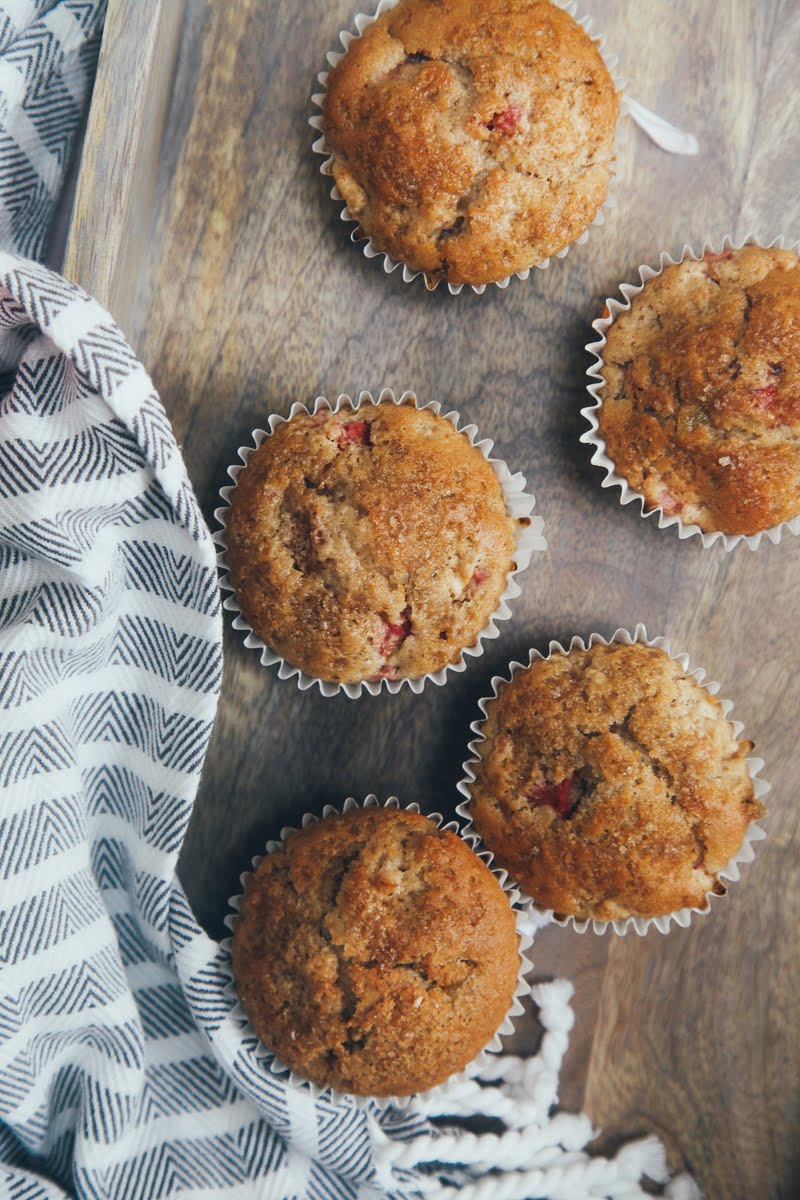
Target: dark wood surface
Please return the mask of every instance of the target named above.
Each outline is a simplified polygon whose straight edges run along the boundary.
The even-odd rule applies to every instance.
[[[441,689],[352,701],[300,692],[263,667],[226,620],[224,692],[179,872],[199,919],[216,937],[240,871],[277,828],[322,805],[373,791],[450,812],[472,721],[492,675],[533,645],[645,621],[651,634],[665,634],[720,681],[767,763],[764,775],[773,783],[767,841],[728,899],[687,930],[622,939],[546,929],[534,945],[536,975],[566,975],[575,982],[577,1023],[564,1075],[562,1101],[588,1110],[609,1139],[656,1129],[713,1200],[787,1198],[800,1193],[800,1041],[797,715],[800,696],[800,542],[792,537],[756,552],[707,550],[621,508],[578,442],[589,326],[605,296],[661,252],[729,233],[800,236],[800,92],[800,5],[794,0],[642,0],[634,6],[595,0],[591,8],[636,98],[700,136],[699,159],[671,159],[630,127],[620,133],[618,206],[585,245],[527,282],[454,298],[385,274],[352,245],[311,152],[310,93],[339,30],[352,20],[352,1],[189,0],[178,45],[174,2],[112,1],[65,270],[115,312],[160,389],[208,521],[237,449],[271,411],[286,412],[293,401],[388,385],[456,406],[530,479],[551,547],[525,576],[514,619],[480,659]]]

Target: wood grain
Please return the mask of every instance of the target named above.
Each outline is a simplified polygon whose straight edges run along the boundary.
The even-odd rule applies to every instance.
[[[579,442],[589,322],[620,281],[634,278],[639,263],[725,233],[800,236],[797,166],[800,149],[800,7],[791,0],[641,0],[634,8],[596,0],[592,8],[635,98],[700,135],[700,159],[670,159],[630,127],[620,139],[618,206],[586,245],[524,283],[455,298],[389,277],[351,245],[310,150],[309,93],[339,30],[350,22],[352,0],[332,0],[325,6],[262,0],[188,1],[177,54],[175,5],[112,0],[66,271],[112,309],[151,371],[182,443],[191,477],[209,521],[229,463],[270,411],[286,412],[293,401],[389,384],[460,408],[531,481],[551,548],[528,574],[513,622],[466,673],[420,696],[326,700],[279,681],[227,626],[224,692],[180,871],[200,921],[220,936],[226,901],[250,857],[281,825],[348,794],[393,793],[431,809],[452,809],[471,719],[492,675],[534,644],[645,621],[652,633],[665,633],[722,682],[765,760],[772,785],[768,840],[729,898],[686,931],[619,940],[548,929],[536,940],[536,974],[569,976],[576,984],[577,1025],[565,1071],[562,1102],[586,1107],[609,1139],[656,1128],[713,1200],[786,1199],[800,1191],[800,1033],[797,718],[800,696],[798,541],[727,555],[660,530],[605,491]]]
[[[147,4],[111,3],[107,15],[65,255],[65,264],[74,263],[81,276],[92,280],[92,294],[112,305],[117,319],[126,328],[132,321],[137,276],[152,212],[154,188],[163,130],[167,115],[186,0],[149,0]]]

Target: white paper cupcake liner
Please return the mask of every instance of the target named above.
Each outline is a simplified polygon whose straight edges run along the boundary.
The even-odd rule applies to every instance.
[[[295,678],[301,691],[318,684],[322,696],[331,697],[341,692],[352,699],[359,697],[363,690],[374,696],[383,688],[395,695],[405,684],[418,695],[428,680],[439,687],[446,682],[448,672],[464,672],[468,657],[478,657],[484,653],[483,642],[499,637],[498,623],[511,618],[510,603],[522,593],[516,578],[529,566],[532,555],[546,550],[543,518],[532,515],[535,505],[534,495],[526,491],[526,480],[520,472],[512,474],[505,462],[491,457],[493,442],[487,439],[479,440],[479,429],[473,424],[461,425],[461,415],[455,410],[441,414],[441,405],[433,400],[422,404],[412,391],[404,391],[398,400],[391,389],[383,388],[376,401],[369,391],[362,391],[354,402],[347,394],[340,394],[333,406],[323,397],[317,397],[312,411],[299,402],[293,405],[287,418],[273,414],[268,419],[269,431],[258,429],[253,432],[253,446],[239,448],[238,453],[243,465],[230,466],[228,473],[234,482],[219,491],[225,506],[215,510],[215,516],[222,528],[213,534],[217,549],[218,566],[223,573],[220,580],[221,588],[234,594],[225,598],[222,606],[235,614],[233,627],[245,632],[244,645],[260,652],[262,665],[277,665],[280,679]],[[339,684],[320,679],[289,663],[255,634],[240,609],[228,571],[226,556],[226,523],[231,497],[240,474],[250,457],[279,426],[300,413],[315,414],[323,409],[337,414],[342,407],[351,407],[356,411],[364,404],[378,405],[384,403],[413,404],[420,410],[428,409],[447,420],[476,447],[493,468],[502,488],[507,510],[515,522],[514,568],[507,577],[507,584],[499,599],[498,606],[478,636],[474,645],[464,649],[458,660],[437,671],[415,678],[386,679]]]
[[[238,998],[232,964],[232,936],[221,941],[222,958],[219,966],[229,976],[223,990],[233,1005],[232,1017],[241,1027],[242,1035],[255,1043],[257,1057],[269,1072],[289,1080],[293,1086],[309,1090],[315,1099],[324,1096],[357,1108],[376,1107],[382,1110],[391,1107],[406,1109],[422,1099],[426,1104],[457,1100],[462,1095],[471,1095],[474,1089],[471,1081],[486,1071],[491,1061],[488,1056],[503,1052],[503,1038],[514,1032],[514,1019],[523,1013],[522,999],[530,994],[530,986],[525,980],[533,965],[525,954],[533,942],[518,890],[510,883],[506,872],[491,866],[491,855],[484,850],[474,851],[477,837],[464,835],[456,821],[446,822],[441,813],[424,814],[437,826],[461,836],[497,878],[515,914],[520,962],[517,983],[511,1007],[491,1040],[463,1070],[434,1088],[408,1096],[390,1097],[358,1096],[315,1084],[286,1066],[257,1036]],[[340,809],[326,804],[320,817],[307,812],[302,818],[300,828],[335,815],[348,812],[355,808],[391,808],[419,812],[419,804],[402,805],[395,796],[380,802],[374,794],[369,794],[361,804],[350,796]],[[224,919],[232,934],[246,886],[252,872],[248,871],[241,875],[242,892],[230,898],[231,913]],[[280,830],[280,839],[267,842],[265,854],[281,849],[290,835],[297,830],[293,827],[286,827]],[[265,855],[252,858],[252,870],[256,868]]]
[[[485,740],[482,730],[489,703],[496,698],[500,687],[535,661],[548,659],[554,654],[587,649],[598,644],[607,645],[613,642],[629,645],[637,642],[660,649],[681,665],[682,670],[712,695],[717,695],[721,685],[715,681],[705,681],[705,669],[690,666],[688,654],[673,652],[669,640],[663,637],[650,638],[644,625],[639,623],[632,634],[624,629],[618,629],[609,640],[594,632],[586,641],[576,635],[567,648],[557,641],[550,641],[547,655],[531,649],[528,663],[511,662],[508,676],[496,676],[491,679],[492,695],[478,702],[484,719],[473,722],[470,727],[476,737],[467,745],[471,755],[463,764],[464,775],[457,788],[466,798],[455,810],[467,823],[463,836],[474,835],[477,839],[476,845],[486,850],[471,817],[471,786],[475,779],[475,767],[480,760],[480,745]],[[572,916],[557,916],[553,911],[542,908],[521,891],[523,902],[529,909],[537,925],[551,921],[563,926],[570,926],[580,934],[590,928],[599,935],[610,929],[621,936],[632,930],[642,936],[652,928],[666,934],[673,923],[682,927],[687,927],[694,915],[708,915],[711,901],[728,892],[726,887],[724,892],[708,891],[706,907],[683,908],[666,915],[652,918],[634,917],[609,921],[579,919]],[[739,866],[755,859],[754,845],[767,835],[755,819],[749,824],[741,847],[718,874],[719,881],[737,882],[740,877]],[[756,799],[760,799],[769,792],[770,784],[758,777],[764,765],[762,759],[749,755],[746,760]],[[720,700],[723,717],[727,720],[733,707],[730,700]],[[735,739],[739,741],[744,727],[740,721],[731,721]]]
[[[618,59],[605,51],[606,37],[595,33],[591,38],[601,55],[617,91],[622,94],[620,116],[628,115],[655,143],[668,152],[684,155],[696,155],[699,150],[697,139],[693,135],[685,133],[624,94],[626,82],[616,71]],[[612,170],[607,198],[588,227],[573,241],[550,257],[494,283],[497,288],[505,289],[513,276],[524,281],[533,269],[548,269],[553,258],[564,259],[573,245],[586,244],[591,228],[605,224],[605,210],[617,207],[613,191],[617,177]],[[393,258],[360,232],[357,220],[345,205],[340,215],[343,221],[357,223],[350,240],[361,244],[365,257],[382,259],[384,271],[388,274],[401,267],[404,282],[409,283],[424,274]],[[400,0],[380,0],[375,13],[371,15],[360,12],[354,18],[355,33],[348,30],[339,31],[339,40],[344,49],[327,52],[329,67],[334,67],[354,41],[387,10],[394,7]],[[333,176],[331,152],[323,131],[322,117],[314,114],[308,122],[319,135],[313,144],[313,150],[325,159],[319,170],[326,176]],[[578,4],[573,0],[553,0],[589,34],[594,23],[591,17],[577,17]],[[317,76],[323,91],[312,95],[312,103],[319,109],[323,108],[329,72],[324,71]],[[446,283],[451,295],[458,295],[466,285]],[[335,184],[330,195],[335,202],[343,203],[343,198]],[[488,285],[468,285],[474,293],[482,295]],[[428,290],[435,290],[439,283],[430,283],[426,276],[425,281]]]
[[[580,411],[591,428],[580,436],[581,442],[595,447],[590,461],[605,470],[602,488],[620,487],[620,504],[626,505],[636,500],[640,502],[641,516],[647,518],[657,515],[658,528],[677,527],[678,536],[681,540],[698,535],[704,548],[709,548],[719,541],[728,553],[743,543],[754,551],[766,537],[773,545],[780,542],[784,531],[800,535],[800,515],[756,534],[727,534],[720,531],[705,532],[696,524],[684,523],[678,514],[667,514],[662,507],[646,508],[646,498],[615,471],[615,464],[606,453],[606,445],[599,431],[599,412],[603,405],[602,393],[605,383],[601,373],[608,331],[620,313],[629,311],[635,298],[643,291],[645,284],[662,273],[666,267],[691,259],[701,261],[705,254],[739,249],[746,244],[755,243],[769,248],[788,249],[800,254],[800,241],[791,243],[781,235],[764,243],[751,234],[738,241],[727,235],[722,239],[721,250],[715,250],[716,243],[705,241],[699,254],[687,243],[679,259],[675,259],[667,252],[662,252],[657,269],[645,264],[639,266],[640,283],[636,284],[624,283],[619,286],[622,299],[610,298],[605,301],[606,316],[597,319],[591,324],[599,338],[588,343],[585,348],[595,359],[587,373],[590,380],[587,389],[594,402]]]

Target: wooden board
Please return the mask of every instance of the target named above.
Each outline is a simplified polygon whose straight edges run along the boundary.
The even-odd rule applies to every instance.
[[[698,160],[669,158],[631,128],[621,142],[619,206],[586,245],[524,283],[455,298],[389,276],[352,246],[310,149],[309,98],[326,53],[352,16],[352,0],[321,5],[273,0],[188,0],[112,0],[64,271],[114,311],[159,387],[208,520],[237,449],[271,411],[286,412],[293,401],[392,384],[460,408],[530,480],[546,523],[550,552],[530,570],[512,623],[484,657],[442,689],[353,702],[300,692],[265,669],[226,622],[224,683],[219,713],[180,870],[199,919],[216,936],[240,871],[279,826],[348,794],[393,793],[431,809],[452,809],[471,718],[492,674],[531,645],[644,620],[652,633],[665,633],[720,680],[764,757],[773,787],[768,839],[730,898],[686,931],[622,939],[547,929],[535,944],[537,975],[563,974],[575,980],[577,1019],[561,1100],[586,1107],[610,1139],[657,1129],[712,1199],[790,1198],[800,1182],[800,1041],[797,717],[800,698],[799,541],[726,555],[656,528],[599,486],[601,477],[578,442],[589,322],[619,281],[633,278],[639,263],[723,232],[800,235],[797,165],[800,154],[800,7],[791,0],[642,0],[633,7],[597,0],[592,6],[636,98],[700,135],[703,155]]]

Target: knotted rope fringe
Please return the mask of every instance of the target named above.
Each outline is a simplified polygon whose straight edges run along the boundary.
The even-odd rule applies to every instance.
[[[538,1053],[530,1058],[498,1056],[477,1079],[468,1081],[455,1099],[449,1098],[445,1113],[432,1101],[417,1106],[426,1116],[456,1120],[479,1116],[500,1119],[506,1127],[503,1133],[474,1134],[463,1129],[446,1127],[440,1132],[423,1134],[406,1141],[393,1141],[372,1121],[372,1131],[378,1185],[390,1189],[396,1185],[395,1171],[413,1171],[420,1194],[431,1200],[450,1200],[457,1194],[460,1200],[528,1200],[532,1197],[545,1197],[549,1200],[637,1200],[649,1197],[641,1186],[642,1176],[667,1187],[663,1194],[671,1200],[702,1200],[698,1187],[687,1174],[670,1179],[664,1147],[657,1137],[646,1137],[624,1146],[613,1159],[587,1154],[586,1147],[598,1135],[586,1114],[551,1113],[557,1101],[559,1076],[575,1016],[569,1004],[574,987],[566,980],[536,985],[531,991],[544,1032]]]

